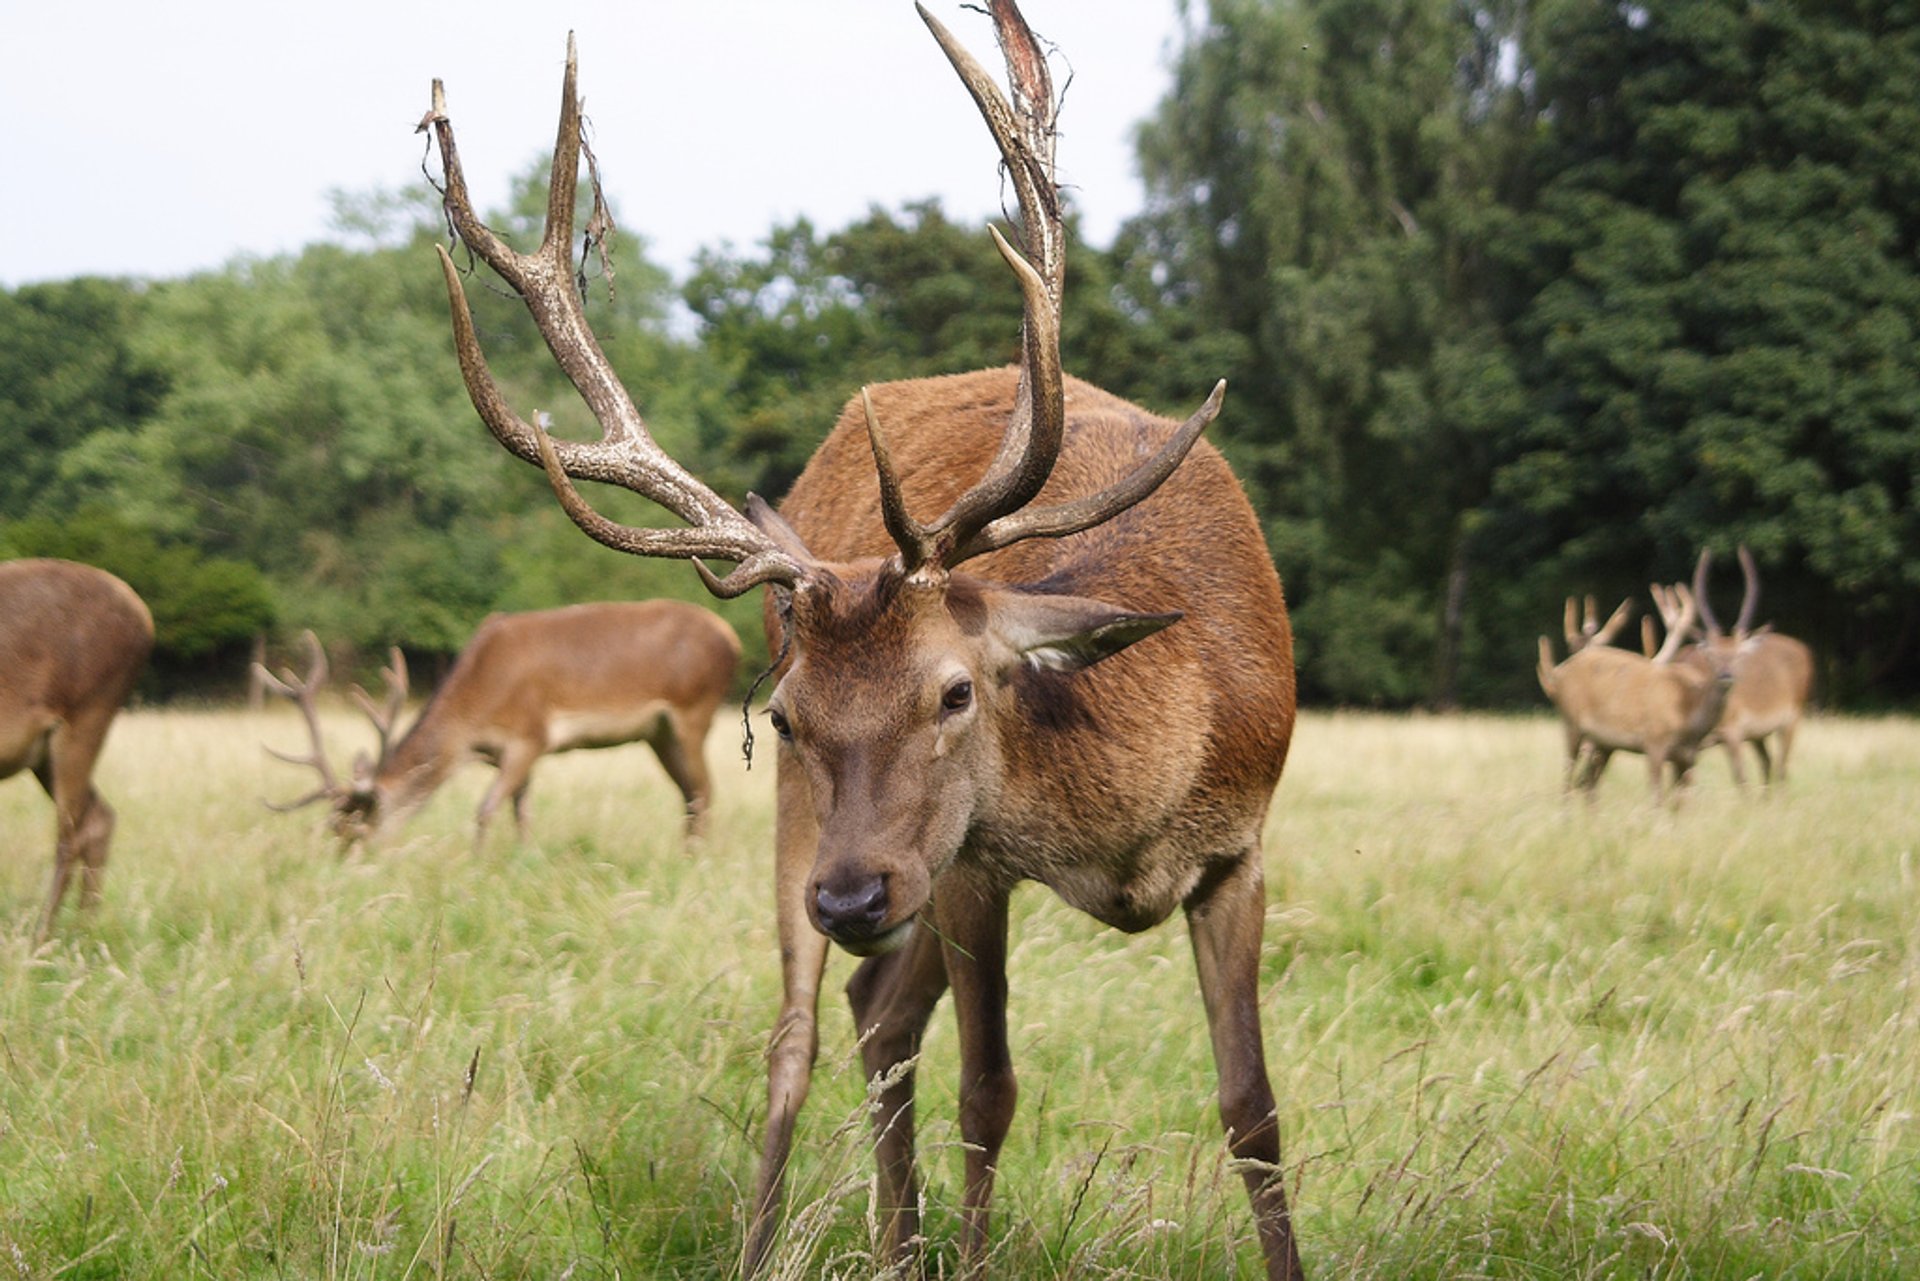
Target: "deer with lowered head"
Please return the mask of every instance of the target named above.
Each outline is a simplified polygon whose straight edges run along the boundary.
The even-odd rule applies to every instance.
[[[36,944],[47,938],[77,868],[81,875],[81,907],[98,904],[116,814],[92,785],[93,770],[112,724],[146,664],[154,641],[154,624],[147,606],[125,582],[101,569],[62,560],[28,559],[0,563],[0,780],[23,770],[31,771],[53,801],[56,813],[55,859],[51,891],[36,930]]]
[[[1664,610],[1673,602],[1665,643],[1652,657],[1604,645],[1586,645],[1555,666],[1550,639],[1539,637],[1538,680],[1563,720],[1567,744],[1566,789],[1581,788],[1591,798],[1613,751],[1630,751],[1646,755],[1655,803],[1666,799],[1666,773],[1670,765],[1676,786],[1686,783],[1701,743],[1717,723],[1732,682],[1730,661],[1701,667],[1675,661],[1696,613],[1692,593],[1676,584],[1669,595],[1655,595]]]
[[[647,742],[685,799],[689,836],[701,834],[712,791],[703,748],[715,711],[729,693],[741,647],[731,627],[707,609],[671,600],[583,604],[543,611],[492,615],[482,624],[409,729],[396,740],[393,729],[409,694],[405,659],[396,646],[383,673],[387,693],[379,705],[356,685],[352,693],[379,733],[378,758],[359,757],[350,784],[338,781],[327,761],[315,699],[329,672],[324,651],[311,631],[306,636],[310,664],[305,678],[256,670],[268,687],[297,703],[312,739],[310,755],[273,754],[319,771],[319,786],[302,798],[273,808],[288,810],[323,800],[330,806],[329,827],[345,843],[363,842],[417,810],[464,761],[483,760],[499,772],[480,802],[474,825],[478,845],[499,805],[510,797],[520,839],[529,838],[527,799],[534,765],[544,754]]]
[[[1724,745],[1736,785],[1746,785],[1741,746],[1750,743],[1760,763],[1762,784],[1785,780],[1795,732],[1809,702],[1813,679],[1813,656],[1806,643],[1768,628],[1751,628],[1759,597],[1759,574],[1753,558],[1744,543],[1737,549],[1744,580],[1743,601],[1731,633],[1723,630],[1712,612],[1708,597],[1711,551],[1703,549],[1694,570],[1693,590],[1704,635],[1698,645],[1682,651],[1681,660],[1705,667],[1721,661],[1730,662],[1734,683],[1717,725],[1702,746]],[[1778,769],[1766,742],[1771,735],[1778,737]]]
[[[1269,1278],[1299,1276],[1260,1024],[1264,819],[1287,752],[1295,713],[1291,638],[1280,586],[1249,503],[1220,456],[1197,438],[1221,406],[1222,386],[1184,424],[1161,419],[1062,372],[1059,348],[1064,229],[1054,170],[1054,91],[1041,47],[1010,0],[990,0],[1013,100],[923,7],[920,14],[987,120],[1019,202],[1021,250],[992,233],[1025,298],[1019,367],[865,387],[848,406],[778,510],[750,495],[743,515],[662,452],[588,329],[569,251],[581,145],[575,62],[570,43],[544,242],[532,255],[511,250],[475,216],[438,83],[430,116],[444,164],[446,206],[457,235],[517,291],[602,430],[597,442],[555,440],[511,411],[486,368],[453,258],[442,252],[459,360],[477,412],[510,452],[543,466],[564,509],[596,540],[635,554],[687,558],[720,597],[765,586],[764,616],[777,679],[766,712],[778,741],[775,888],[784,995],[769,1054],[768,1117],[742,1264],[749,1274],[765,1265],[780,1221],[783,1180],[818,1046],[817,1000],[830,944],[860,958],[846,988],[876,1099],[877,1205],[890,1255],[905,1258],[919,1242],[920,1190],[914,1155],[914,1090],[921,1038],[941,997],[951,989],[959,1034],[963,1268],[983,1265],[995,1172],[1017,1099],[1006,1012],[1009,898],[1018,883],[1036,880],[1099,920],[1131,933],[1184,912],[1218,1072],[1220,1113],[1250,1197]],[[670,509],[686,527],[639,530],[603,519],[573,489],[575,478],[621,483]]]

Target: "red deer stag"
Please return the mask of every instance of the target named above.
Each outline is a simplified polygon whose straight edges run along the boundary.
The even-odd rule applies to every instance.
[[[709,804],[710,786],[703,748],[714,713],[732,685],[741,646],[731,627],[706,609],[668,599],[646,602],[585,604],[545,611],[493,615],[483,623],[411,727],[396,743],[391,732],[408,693],[405,663],[397,647],[385,672],[386,698],[381,706],[356,687],[353,694],[379,732],[379,759],[359,758],[351,784],[337,782],[324,753],[314,695],[327,678],[326,658],[316,638],[307,633],[310,662],[306,678],[257,672],[273,690],[295,701],[306,718],[313,747],[310,756],[275,755],[319,770],[320,786],[302,799],[275,808],[291,810],[322,799],[331,805],[330,827],[346,843],[363,841],[415,811],[465,760],[484,760],[499,771],[477,809],[476,845],[501,802],[510,796],[520,837],[528,836],[527,795],[534,763],[544,754],[644,741],[652,748],[686,801],[689,835],[699,836]]]
[[[1053,166],[1055,98],[1042,52],[1011,0],[990,0],[1013,102],[923,7],[921,14],[995,134],[1020,205],[1023,254],[992,232],[1025,297],[1020,367],[867,387],[846,409],[778,512],[750,495],[744,516],[661,452],[587,327],[569,253],[580,150],[576,69],[570,43],[544,242],[532,256],[511,251],[473,213],[438,83],[431,117],[445,168],[447,212],[460,238],[519,293],[603,432],[598,442],[557,441],[507,407],[484,362],[453,257],[441,253],[460,363],[476,410],[510,452],[542,465],[568,514],[598,541],[636,554],[691,558],[709,589],[726,598],[766,585],[765,621],[778,679],[766,712],[778,737],[776,897],[785,997],[770,1045],[769,1113],[744,1262],[750,1274],[765,1262],[780,1213],[784,1175],[817,1049],[817,999],[829,941],[862,958],[847,986],[867,1070],[875,1084],[879,1203],[890,1253],[905,1256],[919,1235],[913,1132],[915,1054],[937,1001],[952,987],[959,1033],[965,1267],[976,1270],[985,1254],[992,1183],[1017,1094],[1006,1023],[1009,894],[1020,881],[1037,880],[1101,922],[1142,931],[1184,908],[1218,1071],[1221,1114],[1250,1195],[1269,1277],[1299,1276],[1260,1027],[1260,946],[1266,904],[1260,833],[1290,740],[1295,704],[1290,632],[1279,583],[1249,504],[1219,455],[1197,438],[1219,409],[1223,385],[1182,425],[1161,419],[1062,373],[1059,352],[1064,233]],[[618,482],[662,504],[688,527],[636,530],[600,518],[568,478]],[[723,578],[703,564],[707,557],[735,563]]]
[[[1740,611],[1730,635],[1721,629],[1707,600],[1711,552],[1703,549],[1696,566],[1692,589],[1705,635],[1699,646],[1682,654],[1685,662],[1731,661],[1734,683],[1718,725],[1702,745],[1724,744],[1736,784],[1746,785],[1740,745],[1750,743],[1759,759],[1763,784],[1771,784],[1777,771],[1766,741],[1770,735],[1778,735],[1777,777],[1784,784],[1794,735],[1810,696],[1813,678],[1812,652],[1801,640],[1766,629],[1750,630],[1759,597],[1759,574],[1751,554],[1743,544],[1737,549],[1746,586]]]
[[[1676,785],[1686,783],[1700,745],[1719,718],[1733,678],[1726,664],[1700,667],[1676,661],[1687,630],[1692,626],[1695,610],[1692,594],[1682,585],[1671,588],[1675,611],[1664,644],[1652,658],[1605,645],[1589,645],[1555,666],[1549,638],[1539,637],[1538,680],[1563,720],[1567,743],[1566,789],[1582,788],[1590,798],[1614,750],[1641,752],[1647,757],[1655,802],[1665,800],[1666,767],[1671,764]],[[1667,598],[1655,595],[1665,612]]]
[[[0,779],[30,769],[54,802],[57,817],[54,873],[50,895],[36,932],[36,943],[47,938],[77,866],[81,872],[81,905],[87,909],[98,902],[116,814],[92,786],[92,772],[110,727],[147,662],[155,634],[151,614],[137,594],[117,577],[92,567],[60,560],[28,559],[0,565]]]

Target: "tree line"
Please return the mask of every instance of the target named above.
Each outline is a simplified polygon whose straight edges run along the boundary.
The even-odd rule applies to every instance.
[[[1182,418],[1218,377],[1229,380],[1227,409],[1210,433],[1235,464],[1261,516],[1295,616],[1303,697],[1390,707],[1537,704],[1532,647],[1573,591],[1616,600],[1685,575],[1699,549],[1749,545],[1764,570],[1763,618],[1813,644],[1828,705],[1900,705],[1920,696],[1920,360],[1920,152],[1920,16],[1912,3],[1347,0],[1210,0],[1190,6],[1169,90],[1137,136],[1148,201],[1109,247],[1070,242],[1064,347],[1070,369],[1154,409]],[[175,281],[70,280],[0,293],[0,555],[67,555],[121,572],[155,607],[161,685],[177,689],[232,669],[255,633],[305,628],[376,654],[395,641],[424,656],[454,653],[486,612],[618,596],[706,597],[686,567],[619,557],[576,534],[538,476],[488,440],[459,385],[431,243],[445,234],[431,190],[339,196],[336,241]],[[750,251],[710,249],[677,285],[630,235],[615,241],[614,274],[586,281],[597,333],[665,446],[729,497],[782,493],[860,384],[1014,361],[1020,301],[983,230],[926,201],[832,229],[782,224]],[[485,285],[481,268],[469,293],[510,403],[549,410],[568,435],[594,430],[516,303]],[[534,240],[543,199],[530,172],[495,222]],[[595,495],[619,519],[658,519],[626,495]],[[756,606],[738,601],[723,610],[756,646]]]

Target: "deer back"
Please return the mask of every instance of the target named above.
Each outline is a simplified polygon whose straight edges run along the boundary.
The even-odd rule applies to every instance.
[[[671,712],[695,711],[703,720],[726,695],[738,663],[739,643],[731,628],[710,611],[675,600],[581,604],[550,610],[493,615],[484,621],[382,768],[384,779],[406,774],[432,759],[455,757],[517,739],[540,742],[544,749],[632,741],[634,724]]]
[[[1707,669],[1688,663],[1658,663],[1630,651],[1606,647],[1592,647],[1578,651],[1552,670],[1549,693],[1563,717],[1595,741],[1611,749],[1643,751],[1651,744],[1667,744],[1702,735],[1712,728],[1728,686]]]

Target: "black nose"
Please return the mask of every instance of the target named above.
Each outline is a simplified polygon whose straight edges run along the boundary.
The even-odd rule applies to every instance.
[[[832,936],[862,936],[872,933],[886,915],[889,904],[885,877],[877,875],[845,886],[832,887],[822,882],[816,892],[816,909],[822,930]]]

